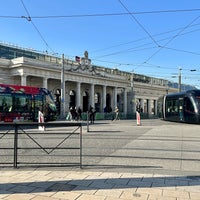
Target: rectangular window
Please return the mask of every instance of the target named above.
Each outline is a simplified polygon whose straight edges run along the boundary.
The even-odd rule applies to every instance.
[[[30,95],[18,94],[14,94],[13,99],[13,105],[12,112],[21,112],[19,113],[26,112],[31,112],[32,108],[32,96]]]
[[[11,94],[0,94],[0,112],[9,112],[11,110],[12,106],[12,98]]]

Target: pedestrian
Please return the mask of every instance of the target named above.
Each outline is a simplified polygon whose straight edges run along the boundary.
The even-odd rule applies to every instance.
[[[89,111],[88,111],[90,123],[93,124],[94,124],[95,118],[95,113],[97,112],[94,111],[92,106],[90,105]]]
[[[76,109],[73,107],[70,108],[71,121],[75,121],[77,116],[76,115]]]
[[[80,107],[80,105],[77,110],[77,120],[82,120],[82,111]]]
[[[118,107],[115,107],[115,120],[120,120],[119,114],[119,110]]]

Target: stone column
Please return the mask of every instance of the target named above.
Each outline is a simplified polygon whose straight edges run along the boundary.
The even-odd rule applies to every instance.
[[[81,83],[79,82],[77,82],[76,89],[76,107],[80,107],[79,106],[81,107]]]
[[[114,87],[114,109],[117,105],[117,87]]]
[[[67,81],[65,81],[65,106],[66,112],[69,112],[69,96],[70,98],[69,91],[70,93],[68,86]]]
[[[128,89],[124,88],[124,97],[123,95],[124,99],[123,102],[124,100],[123,110],[124,114],[127,114],[127,90]]]
[[[144,112],[145,112],[144,105],[144,99],[140,99],[140,105],[143,111]]]
[[[94,84],[91,84],[90,93],[90,104],[94,109],[95,104],[94,106]]]
[[[157,100],[154,100],[154,115],[157,115]]]
[[[27,84],[26,85],[27,80],[27,76],[23,74],[22,76],[21,74],[21,85],[26,86]]]
[[[103,105],[103,109],[102,109],[104,113],[104,109],[106,106],[106,86],[104,84],[103,88],[103,92],[102,97],[103,103],[102,107]]]
[[[47,85],[48,81],[48,80],[45,76],[43,79],[43,88],[48,88],[48,83]]]
[[[148,113],[150,116],[152,113],[152,105],[151,107],[152,103],[151,105],[152,100],[150,99],[147,100],[147,105],[148,109],[147,107]]]

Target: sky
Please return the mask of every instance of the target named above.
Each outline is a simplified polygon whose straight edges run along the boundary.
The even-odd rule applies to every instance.
[[[124,0],[28,0],[0,0],[1,4],[0,11],[0,42],[8,44],[16,45],[23,48],[30,48],[42,52],[47,52],[59,57],[64,54],[66,58],[74,60],[76,55],[82,57],[87,49],[93,65],[111,68],[116,68],[120,70],[169,80],[174,82],[178,82],[178,74],[181,72],[182,83],[193,85],[200,89],[200,1],[196,0]]]

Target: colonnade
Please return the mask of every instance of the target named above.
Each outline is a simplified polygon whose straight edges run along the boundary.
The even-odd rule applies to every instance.
[[[87,107],[91,106],[96,109],[96,104],[99,104],[100,106],[99,112],[104,112],[105,107],[110,107],[113,109],[117,106],[119,106],[122,102],[123,100],[123,107],[121,110],[125,115],[127,112],[127,89],[123,87],[123,91],[121,94],[121,89],[120,87],[120,92],[118,87],[114,87],[102,85],[96,85],[92,83],[88,85],[87,90],[87,92],[85,92],[83,87],[84,83],[78,82],[75,83],[76,86],[74,88],[67,82],[69,81],[65,82],[65,90],[67,94],[70,94],[71,89],[74,89],[75,95],[75,101],[74,106],[78,107],[80,106],[83,110],[83,107]],[[65,99],[66,105],[65,103],[66,110],[68,110],[70,102],[71,102],[69,95],[67,99],[67,96]],[[88,95],[88,101],[87,103],[83,100],[84,96],[84,95]],[[118,95],[122,95],[123,99],[118,98]],[[95,95],[97,95],[98,93],[98,95],[97,99],[95,99]],[[95,100],[98,101],[99,102],[95,102]],[[82,105],[86,103],[87,105]]]
[[[106,107],[112,108],[112,110],[117,106],[119,107],[123,101],[123,106],[120,111],[124,113],[125,114],[127,114],[127,88],[115,87],[107,85],[103,85],[91,83],[82,83],[78,81],[70,81],[66,80],[64,83],[64,90],[60,92],[64,92],[63,99],[61,99],[61,109],[63,109],[63,115],[65,115],[65,113],[69,111],[70,106],[80,107],[81,109],[85,108],[85,112],[91,105],[94,109],[96,105],[96,103],[99,103],[100,109],[99,107],[99,112],[104,112]],[[48,78],[44,77],[42,78],[41,76],[42,82],[41,80],[42,86],[40,87],[49,88],[47,89],[51,90],[54,88],[53,84],[49,84],[48,82]],[[28,76],[22,75],[21,78],[21,85],[27,85],[27,82]],[[98,94],[99,100],[99,102],[95,102],[95,95]],[[84,96],[87,92],[88,98],[86,101],[83,100]],[[75,98],[71,98],[70,98],[73,94]],[[119,94],[122,98],[118,98]],[[74,102],[70,102],[74,99]],[[59,89],[61,88],[57,88],[55,89]]]
[[[124,88],[115,86],[95,84],[96,83],[85,83],[78,81],[71,81],[65,80],[64,85],[64,89],[65,93],[64,98],[60,101],[64,104],[61,104],[61,108],[64,116],[69,110],[70,106],[79,107],[86,112],[90,105],[94,108],[96,108],[97,103],[99,104],[98,112],[105,112],[105,108],[111,108],[112,112],[116,106],[121,110],[119,111],[126,115],[127,113],[132,114],[135,112],[135,106],[138,101],[142,109],[142,112],[147,113],[151,115],[157,115],[157,99],[153,98],[144,97],[140,95],[134,94],[132,97],[131,92],[132,94],[131,88]],[[41,77],[41,87],[47,88],[51,91],[55,87],[53,83],[49,83],[48,78],[44,77]],[[28,76],[22,75],[21,78],[21,85],[26,85],[27,83]],[[95,101],[95,95],[98,94],[99,102],[96,102]],[[71,95],[74,95],[74,98],[71,98]],[[87,98],[83,97],[87,94]],[[55,89],[60,89],[59,86]]]

